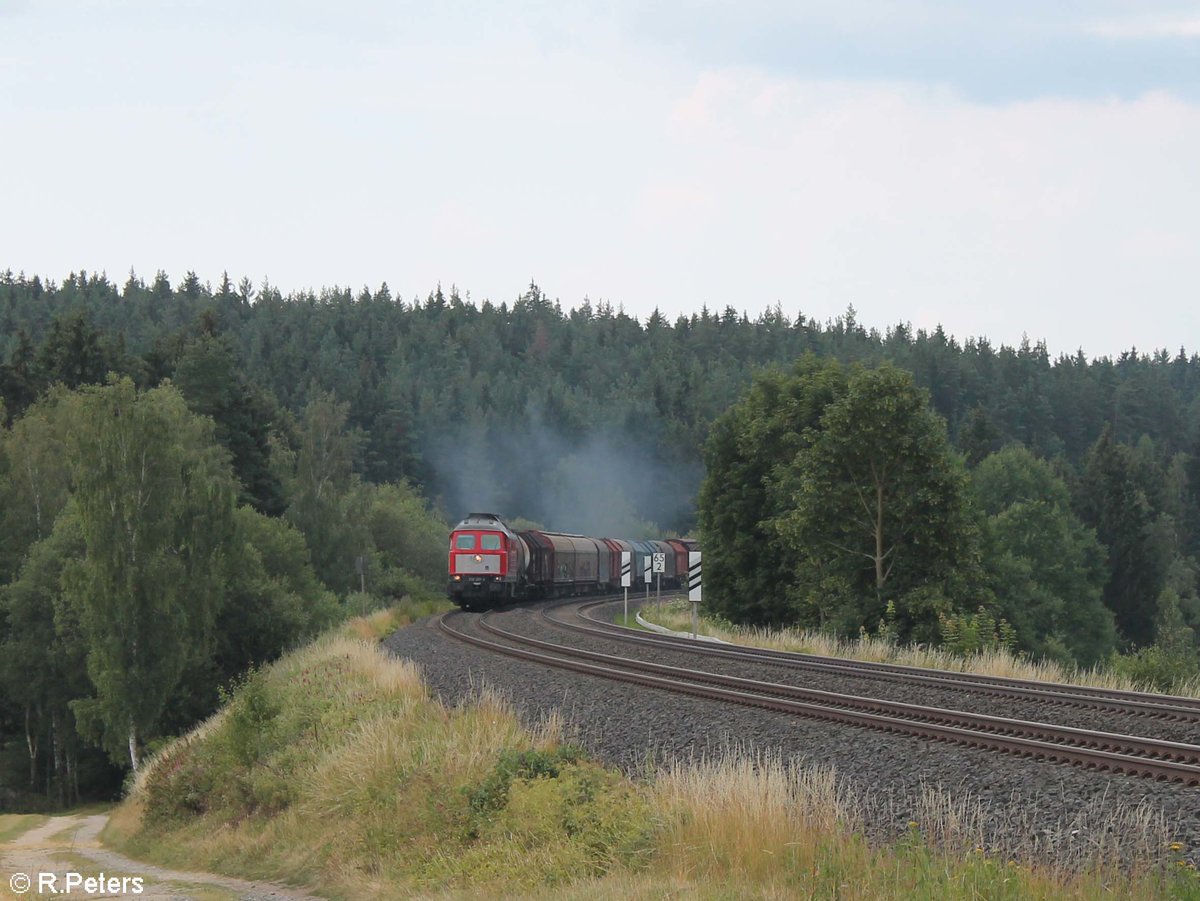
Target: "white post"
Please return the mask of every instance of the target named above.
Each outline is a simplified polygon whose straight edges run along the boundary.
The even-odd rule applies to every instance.
[[[698,611],[702,598],[701,559],[701,552],[689,552],[689,570],[688,577],[689,599],[691,603],[692,617],[692,636],[694,640],[697,636],[698,628]]]
[[[624,589],[624,625],[628,626],[628,592],[631,581],[631,553],[627,551],[621,551],[621,583]]]

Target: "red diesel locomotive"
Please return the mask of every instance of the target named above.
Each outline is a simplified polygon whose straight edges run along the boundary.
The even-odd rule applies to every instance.
[[[570,596],[620,590],[621,553],[631,552],[632,584],[642,587],[648,556],[663,552],[666,561],[661,580],[662,587],[677,588],[687,572],[688,551],[697,550],[697,543],[689,539],[646,541],[591,537],[540,530],[512,531],[496,513],[471,513],[450,533],[448,594],[453,602],[464,609],[485,609],[517,600]]]

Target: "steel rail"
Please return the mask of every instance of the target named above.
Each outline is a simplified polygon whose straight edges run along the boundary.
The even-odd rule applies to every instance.
[[[679,637],[645,633],[626,627],[589,619],[594,625],[588,626],[551,617],[550,612],[573,602],[565,601],[541,608],[540,615],[558,627],[586,634],[714,657],[743,660],[795,669],[872,678],[882,681],[920,684],[1018,699],[1025,699],[1077,708],[1105,709],[1123,713],[1190,722],[1200,721],[1200,699],[1034,681],[852,660],[745,646],[720,645]],[[578,608],[581,619],[587,611],[608,601],[593,601]]]
[[[586,651],[517,635],[488,623],[486,613],[477,620],[480,627],[502,638],[539,649],[532,650],[470,635],[450,627],[449,618],[463,614],[451,612],[438,619],[439,629],[454,638],[495,652],[555,667],[670,691],[830,721],[849,723],[879,730],[910,735],[1154,779],[1200,786],[1200,766],[1185,761],[1200,759],[1200,747],[1014,721],[980,715],[856,697],[723,676]],[[1158,756],[1137,756],[1143,752]],[[1064,744],[1073,740],[1081,744]]]

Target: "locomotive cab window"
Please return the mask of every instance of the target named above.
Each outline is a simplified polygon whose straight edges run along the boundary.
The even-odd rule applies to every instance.
[[[483,534],[481,537],[481,549],[486,550],[499,550],[501,547],[501,536],[497,534]]]
[[[475,536],[472,534],[460,534],[456,536],[456,541],[455,548],[461,550],[471,550],[475,548]]]

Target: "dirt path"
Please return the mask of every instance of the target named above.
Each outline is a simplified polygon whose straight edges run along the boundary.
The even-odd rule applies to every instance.
[[[249,881],[206,873],[179,872],[136,861],[102,847],[98,837],[108,818],[106,814],[51,817],[46,823],[0,846],[0,898],[45,898],[54,896],[46,887],[39,896],[38,887],[39,874],[54,874],[58,880],[55,886],[61,894],[65,892],[69,872],[85,878],[142,877],[143,890],[137,894],[134,882],[114,886],[117,891],[88,893],[85,886],[74,885],[70,896],[108,899],[123,898],[213,901],[286,901],[316,901],[315,897],[299,890],[267,882]],[[32,880],[32,888],[19,892],[24,882],[22,874]]]

